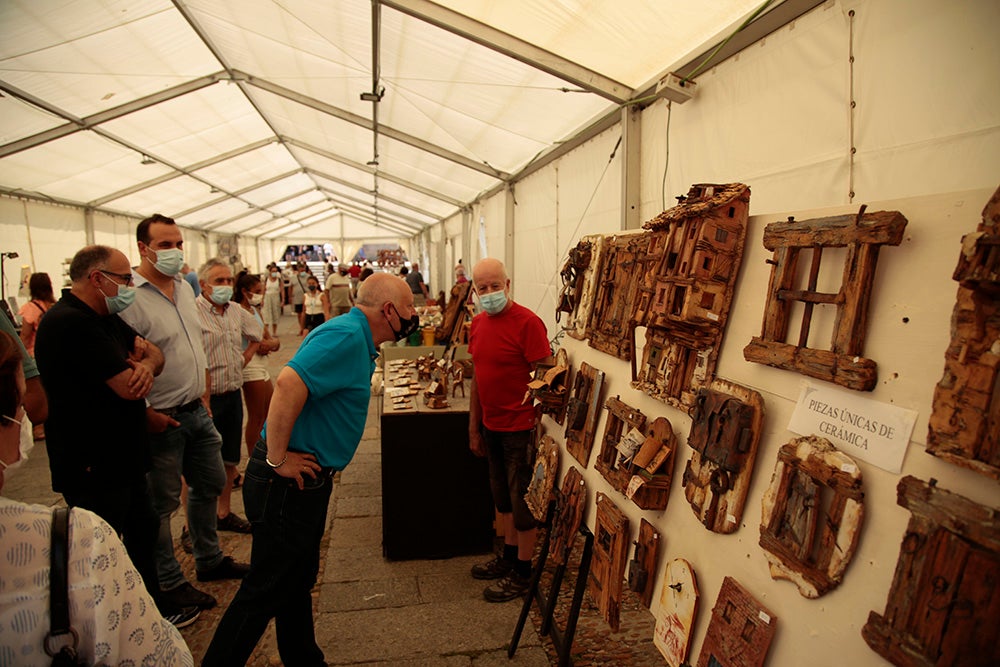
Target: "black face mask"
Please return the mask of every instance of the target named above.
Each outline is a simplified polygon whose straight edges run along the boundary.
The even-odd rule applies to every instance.
[[[393,329],[390,322],[390,328],[393,332],[396,341],[398,342],[407,338],[419,328],[419,317],[416,313],[411,319],[403,319],[394,305],[390,304],[396,312],[398,318],[402,327],[398,330]]]

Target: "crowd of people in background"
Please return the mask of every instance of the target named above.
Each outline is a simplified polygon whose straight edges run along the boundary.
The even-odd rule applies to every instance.
[[[283,659],[322,661],[312,630],[311,598],[332,475],[350,462],[366,420],[370,379],[379,343],[409,339],[420,327],[417,308],[434,302],[418,263],[377,269],[367,262],[326,263],[325,277],[314,275],[307,255],[270,263],[260,275],[217,257],[193,271],[184,261],[183,233],[171,218],[155,215],[140,222],[135,233],[140,262],[134,267],[120,250],[95,244],[79,250],[69,265],[70,284],[57,302],[47,273],[30,275],[30,299],[21,309],[20,341],[6,315],[0,316],[0,487],[36,439],[45,439],[53,487],[72,509],[71,524],[100,538],[71,546],[75,577],[70,577],[70,605],[86,635],[76,648],[81,657],[110,664],[168,656],[170,664],[191,664],[191,655],[176,629],[190,624],[218,601],[186,578],[176,557],[171,515],[185,507],[182,548],[194,555],[196,581],[245,580],[221,622],[203,664],[229,664],[246,659],[270,618],[277,618],[279,650]],[[481,315],[473,320],[469,349],[479,377],[471,387],[470,450],[489,459],[495,504],[504,517],[506,544],[500,556],[471,570],[474,578],[498,580],[483,591],[488,601],[501,602],[523,595],[530,573],[535,524],[524,505],[533,414],[529,408],[514,409],[535,361],[549,354],[544,328],[537,316],[509,300],[510,282],[500,261],[482,260],[472,273]],[[47,600],[48,560],[40,556],[18,562],[23,574],[14,585],[0,586],[0,633],[10,637],[25,604],[36,608]],[[20,536],[40,555],[49,539],[46,508],[0,499],[0,535],[9,522],[32,518],[33,532]],[[278,327],[285,315],[293,315],[302,345],[273,382],[266,357],[279,350]],[[25,656],[38,653],[46,628],[36,613],[34,626],[0,642],[0,663],[13,649]],[[218,531],[253,535],[251,566],[222,552]],[[127,635],[105,627],[108,619],[134,604]],[[230,495],[243,481],[248,518],[234,513]],[[106,579],[114,592],[94,600],[86,582]],[[289,541],[290,521],[307,530],[309,539]],[[454,268],[455,285],[469,282],[461,259]],[[287,485],[281,498],[266,491],[273,482]],[[22,426],[45,423],[48,430],[31,432]],[[245,480],[238,467],[245,452],[248,460]],[[145,585],[121,587],[130,576]],[[284,510],[289,501],[298,509],[294,517]],[[95,571],[110,556],[115,566]],[[444,306],[444,290],[435,299]]]

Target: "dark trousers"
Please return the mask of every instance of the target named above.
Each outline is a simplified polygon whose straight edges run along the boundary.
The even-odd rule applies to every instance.
[[[305,476],[305,489],[299,490],[295,482],[278,475],[265,463],[266,447],[263,442],[258,442],[246,468],[243,491],[245,510],[253,528],[250,570],[220,622],[202,663],[203,667],[218,665],[245,665],[271,618],[275,619],[277,642],[281,660],[287,667],[325,665],[323,652],[315,642],[311,591],[318,576],[321,540],[326,524],[327,510],[332,489],[332,471],[317,474],[316,480]]]
[[[72,507],[79,507],[92,511],[106,521],[120,537],[130,558],[141,576],[150,594],[157,602],[160,593],[155,558],[155,549],[160,523],[159,517],[152,504],[145,474],[138,474],[119,482],[90,485],[86,488],[62,492],[67,504]]]

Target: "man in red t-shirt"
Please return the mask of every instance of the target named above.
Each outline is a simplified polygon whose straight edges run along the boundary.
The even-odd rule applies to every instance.
[[[362,270],[358,262],[352,262],[348,270],[352,294],[353,297],[356,298]]]
[[[502,602],[522,596],[528,589],[536,535],[536,522],[524,500],[532,475],[534,454],[532,434],[535,424],[535,411],[532,403],[524,404],[523,398],[536,363],[551,354],[545,326],[539,317],[510,299],[510,281],[500,260],[485,258],[473,267],[473,286],[482,312],[472,319],[469,348],[475,370],[471,383],[469,439],[471,452],[488,458],[492,494],[496,508],[503,518],[505,544],[503,554],[486,563],[472,567],[472,577],[479,579],[500,579],[484,590],[484,597],[491,602]]]

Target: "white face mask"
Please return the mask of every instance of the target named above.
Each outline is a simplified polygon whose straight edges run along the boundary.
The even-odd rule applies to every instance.
[[[250,305],[255,306],[260,306],[263,300],[263,295],[254,293],[249,297],[249,301]]]

